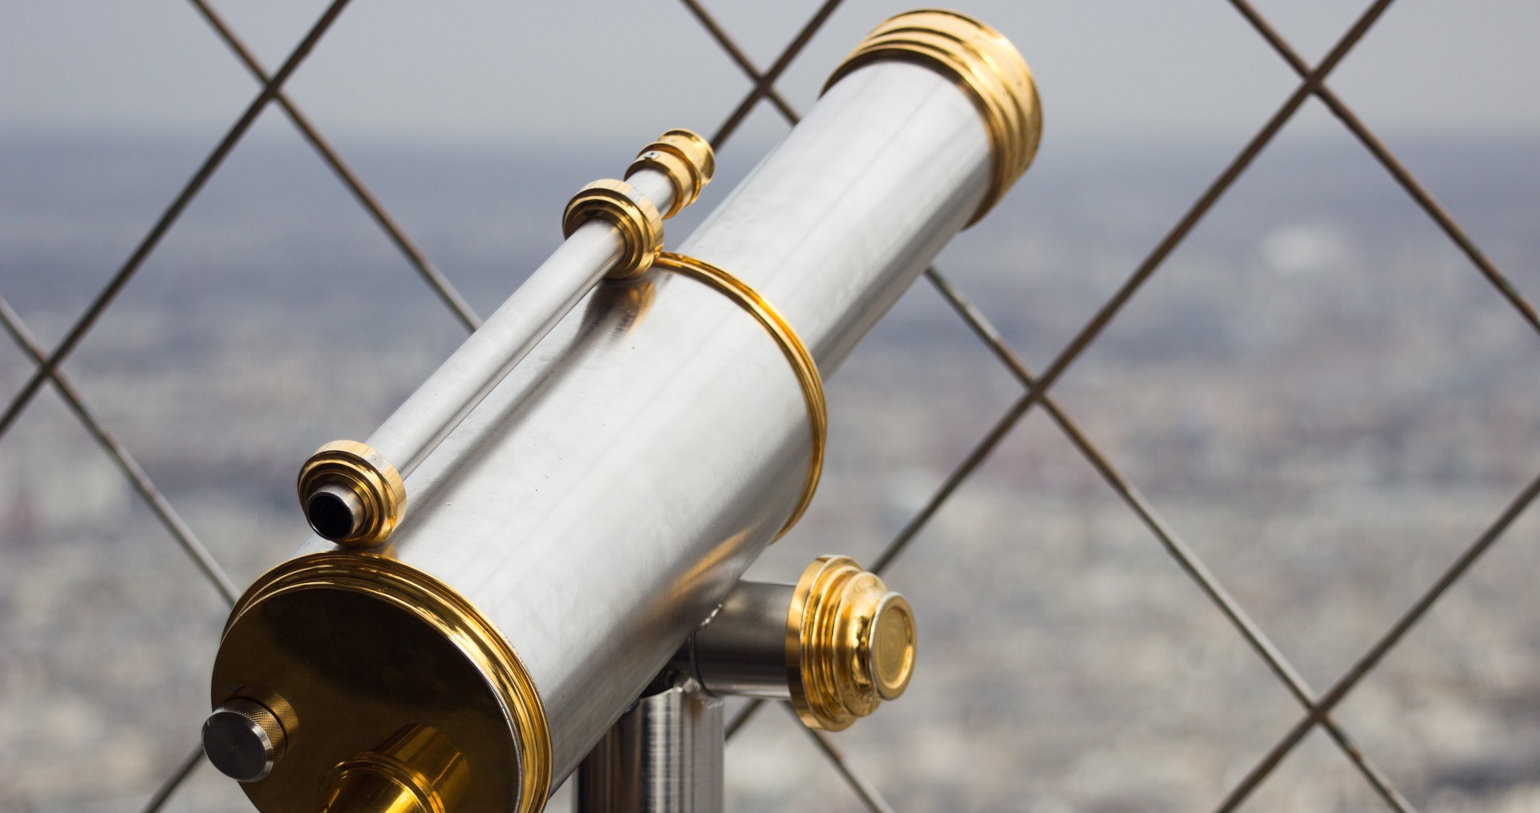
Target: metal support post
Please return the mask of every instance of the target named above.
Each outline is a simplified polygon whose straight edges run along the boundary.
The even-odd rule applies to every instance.
[[[724,807],[723,776],[724,730],[722,700],[704,692],[694,680],[683,680],[641,697],[600,740],[579,767],[574,813],[715,813]]]

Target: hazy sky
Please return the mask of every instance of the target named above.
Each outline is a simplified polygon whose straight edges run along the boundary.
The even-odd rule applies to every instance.
[[[505,0],[355,0],[288,87],[325,133],[389,138],[562,141],[645,137],[671,125],[711,132],[749,84],[678,2],[665,0],[517,3]],[[1042,0],[967,0],[956,4],[1010,36],[1034,68],[1044,100],[1047,138],[1114,139],[1211,137],[1234,141],[1264,122],[1297,82],[1289,68],[1224,0]],[[0,132],[55,130],[179,132],[215,136],[230,124],[256,92],[254,83],[189,3],[178,0],[0,0]],[[1404,0],[1394,5],[1329,81],[1371,126],[1382,131],[1540,135],[1539,2]],[[837,11],[780,86],[794,105],[805,108],[834,64],[872,25],[915,2],[850,0]],[[216,5],[273,71],[326,4],[315,0],[227,0]],[[817,4],[809,0],[779,3],[708,0],[707,4],[763,68]],[[1257,3],[1306,58],[1314,62],[1367,4],[1338,0],[1263,0]],[[750,121],[750,135],[778,133],[781,127],[767,108]],[[1291,127],[1332,128],[1325,115],[1313,111]]]

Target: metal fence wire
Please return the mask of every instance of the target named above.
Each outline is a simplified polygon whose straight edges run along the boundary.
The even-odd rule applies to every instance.
[[[951,530],[929,535],[939,516],[981,478],[992,460],[1037,412],[1056,430],[1143,530],[1144,545],[1162,552],[1276,680],[1276,689],[1296,707],[1291,717],[1270,716],[1272,727],[1254,733],[1273,744],[1233,756],[1221,775],[1204,777],[1204,785],[1225,788],[1211,803],[1218,810],[1240,809],[1319,731],[1385,808],[1406,811],[1418,804],[1448,807],[1448,796],[1432,797],[1428,777],[1398,775],[1375,761],[1386,744],[1359,742],[1341,712],[1349,699],[1378,673],[1394,650],[1461,586],[1474,565],[1498,543],[1533,548],[1536,540],[1509,533],[1540,492],[1539,471],[1482,524],[1437,570],[1417,569],[1418,593],[1332,677],[1312,684],[1290,658],[1290,648],[1269,635],[1270,618],[1250,612],[1240,597],[1256,590],[1233,590],[1197,552],[1205,546],[1189,542],[1133,481],[1133,472],[1115,459],[1127,443],[1100,445],[1091,437],[1105,408],[1083,423],[1055,393],[1057,386],[1113,326],[1200,224],[1204,222],[1298,112],[1319,101],[1465,258],[1528,330],[1540,334],[1536,309],[1424,186],[1327,83],[1331,74],[1373,30],[1392,0],[1374,1],[1347,27],[1322,59],[1311,65],[1248,0],[1229,0],[1235,11],[1298,77],[1296,86],[1185,211],[1161,213],[1172,225],[1038,373],[1029,369],[1020,351],[985,314],[1011,308],[985,295],[976,302],[950,274],[935,267],[925,270],[926,282],[1014,382],[1014,394],[938,482],[926,481],[924,497],[904,502],[906,515],[881,551],[865,557],[877,572],[901,571],[894,582],[899,590],[949,562],[987,583],[977,567],[940,556]],[[108,455],[156,519],[228,606],[240,589],[192,528],[71,381],[66,364],[125,290],[265,111],[277,107],[460,324],[474,330],[480,320],[469,304],[284,90],[348,5],[348,0],[333,0],[275,71],[263,66],[233,28],[204,0],[190,0],[193,8],[257,81],[259,90],[107,283],[53,344],[41,342],[10,303],[0,297],[0,320],[29,365],[0,415],[0,437],[13,430],[43,392],[51,388]],[[840,6],[839,0],[823,2],[765,68],[755,62],[702,1],[681,0],[704,34],[748,80],[748,89],[715,129],[711,141],[727,155],[731,138],[755,111],[769,110],[791,124],[798,120],[798,108],[777,90],[777,84]],[[855,752],[847,759],[836,738],[810,731],[816,752],[832,764],[862,806],[873,811],[904,810],[903,799],[885,800],[881,789],[896,770],[877,765],[874,780]],[[178,764],[161,766],[166,778],[143,808],[160,811],[199,770],[201,750],[193,747]],[[758,703],[737,707],[729,736],[748,735],[785,717],[760,712]],[[989,701],[1007,706],[1020,694],[1050,692],[1052,687],[1021,686]],[[898,565],[928,545],[936,549],[920,569],[904,572]],[[1531,342],[1516,368],[1531,370],[1540,360],[1540,346]],[[1040,770],[1030,763],[1012,766],[1008,763],[977,765],[980,772]],[[1522,784],[1540,779],[1540,770],[1529,764],[1506,781]],[[1140,769],[1116,763],[1117,743],[1106,742],[1112,773]],[[987,589],[1030,595],[1032,584],[1010,584]],[[1041,430],[1028,435],[1033,444],[1061,444]],[[1140,700],[1157,706],[1170,701],[1153,691]],[[1518,713],[1533,723],[1534,694]],[[1019,809],[1058,809],[1017,798]],[[1097,809],[1151,809],[1134,802]],[[998,556],[1008,556],[1014,541],[1000,540]],[[1045,574],[1046,578],[1087,578],[1083,573]],[[1532,611],[1532,604],[1508,608],[1521,615]]]

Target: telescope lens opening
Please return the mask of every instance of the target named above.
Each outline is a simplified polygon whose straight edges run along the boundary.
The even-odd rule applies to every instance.
[[[333,486],[324,486],[311,495],[306,504],[306,516],[313,530],[322,537],[334,541],[347,539],[356,532],[362,506],[357,497],[347,490]]]

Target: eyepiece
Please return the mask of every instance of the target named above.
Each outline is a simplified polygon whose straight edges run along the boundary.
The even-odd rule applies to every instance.
[[[358,533],[359,519],[363,509],[361,501],[351,490],[338,485],[323,485],[311,494],[305,506],[306,517],[313,530],[322,537],[335,541],[348,538]]]

